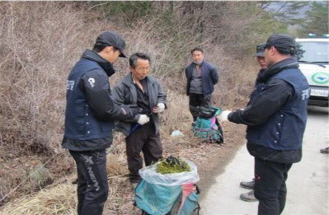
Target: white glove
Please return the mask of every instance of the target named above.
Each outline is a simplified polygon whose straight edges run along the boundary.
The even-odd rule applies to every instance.
[[[158,103],[157,105],[158,109],[158,113],[163,112],[165,108],[165,105],[162,103]]]
[[[152,109],[152,112],[155,113],[159,113],[163,111],[164,111],[165,107],[166,106],[162,103],[158,103],[157,106]]]
[[[223,111],[218,117],[217,115],[217,118],[220,124],[221,123],[227,121],[228,121],[228,115],[233,111],[225,110],[227,111]]]
[[[140,116],[137,122],[139,123],[137,124],[143,125],[147,123],[147,121],[148,123],[150,119],[147,115],[143,114],[141,115]]]

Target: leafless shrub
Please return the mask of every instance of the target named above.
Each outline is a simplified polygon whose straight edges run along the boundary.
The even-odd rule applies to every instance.
[[[60,144],[63,133],[66,81],[68,73],[85,48],[90,48],[94,41],[96,34],[111,26],[104,21],[98,21],[96,17],[82,7],[76,8],[82,4],[72,3],[40,2],[0,2],[0,39],[0,73],[1,77],[0,82],[0,131],[0,145],[3,150],[1,154],[2,160],[13,167],[13,160],[25,155],[32,155],[37,153],[43,156],[51,155],[55,152],[61,152]],[[1,198],[25,178],[25,173],[21,171],[8,175],[7,180],[5,176],[7,169],[3,169],[5,175],[1,174]],[[51,162],[62,163],[67,160],[56,157]],[[17,190],[30,192],[30,188],[23,186]],[[51,169],[62,169],[62,164]]]
[[[188,124],[189,129],[192,121],[192,117],[189,111],[188,101],[188,97],[186,95],[182,94],[178,94],[173,91],[168,90],[167,94],[168,98],[167,102],[168,109],[167,109],[161,114],[163,126],[162,125],[162,130],[163,136],[166,136],[170,135],[173,130],[186,130],[185,126]]]
[[[63,97],[65,91],[63,85],[64,81],[63,72],[68,68],[67,59],[71,54],[67,44],[76,40],[77,34],[70,34],[69,26],[73,24],[68,21],[63,23],[63,12],[61,8],[53,4],[29,4],[3,3],[3,8],[7,8],[7,13],[2,13],[2,20],[11,24],[3,27],[1,45],[4,51],[0,54],[5,57],[6,61],[1,63],[1,76],[5,78],[1,80],[1,98],[3,102],[1,105],[1,120],[7,124],[1,124],[1,130],[11,131],[17,135],[13,142],[15,143],[20,142],[24,148],[31,148],[43,150],[50,150],[55,146],[52,144],[58,144],[58,136],[55,134],[60,132],[61,127],[56,125],[63,123],[63,107],[64,102]]]

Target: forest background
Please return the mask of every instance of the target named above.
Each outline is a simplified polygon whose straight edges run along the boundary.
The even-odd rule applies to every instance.
[[[191,159],[203,168],[207,162],[207,156],[212,152],[218,153],[219,146],[202,144],[191,134],[190,127],[192,119],[188,110],[188,99],[185,93],[186,83],[184,69],[191,61],[190,50],[195,47],[202,47],[205,51],[205,59],[220,69],[220,82],[216,85],[212,104],[226,110],[245,106],[253,86],[258,67],[253,56],[256,45],[265,42],[269,35],[276,33],[288,33],[296,37],[307,37],[309,32],[320,36],[328,33],[328,2],[317,1],[275,2],[264,1],[242,2],[225,1],[211,2],[164,1],[108,2],[90,2],[0,2],[0,100],[0,214],[74,214],[76,201],[75,187],[70,183],[75,177],[74,162],[67,152],[60,147],[63,134],[65,104],[66,80],[68,73],[85,49],[91,49],[96,37],[101,31],[110,30],[118,32],[125,38],[127,45],[126,53],[145,52],[152,57],[152,75],[160,79],[168,95],[168,108],[162,116],[162,124],[161,133],[166,155],[173,154]],[[116,150],[109,154],[108,172],[111,188],[105,214],[131,214],[132,206],[125,203],[125,199],[132,196],[127,190],[126,178],[124,176],[127,172],[124,149],[124,144],[119,143],[122,137],[117,133],[114,142],[118,144]],[[127,60],[121,59],[114,65],[118,72],[110,79],[112,86],[129,71]],[[230,135],[235,136],[240,128],[228,126],[225,130],[227,147],[234,142]],[[171,132],[178,129],[185,134],[184,138],[174,139],[170,136]],[[243,138],[241,131],[239,138]]]

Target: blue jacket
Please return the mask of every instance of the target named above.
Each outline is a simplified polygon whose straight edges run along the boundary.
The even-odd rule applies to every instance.
[[[270,116],[264,124],[255,126],[248,126],[246,139],[251,142],[262,146],[277,150],[296,150],[301,148],[307,117],[308,89],[308,84],[304,76],[299,69],[292,68],[284,70],[277,74],[272,76],[270,80],[279,79],[283,80],[292,86],[294,92],[290,100],[279,109],[272,115]],[[253,96],[257,98],[266,87],[265,84],[259,83]]]
[[[247,106],[242,110],[237,110],[229,114],[228,118],[231,122],[248,125],[246,137],[248,141],[248,150],[250,154],[260,159],[281,163],[292,163],[300,161],[302,156],[302,144],[303,134],[305,129],[307,116],[307,104],[309,97],[309,87],[306,79],[298,68],[298,63],[296,59],[292,57],[276,63],[269,68],[259,73],[254,90],[251,95]]]
[[[211,94],[214,90],[214,85],[218,82],[219,76],[217,69],[211,64],[207,62],[203,61],[201,65],[201,71],[202,87],[203,95],[207,95]],[[187,83],[186,90],[187,95],[189,95],[190,83],[192,81],[193,75],[193,69],[194,69],[196,65],[195,63],[191,63],[185,70],[185,74],[187,79]]]
[[[65,116],[65,132],[62,144],[64,148],[75,151],[83,151],[100,150],[109,147],[112,141],[112,131],[114,127],[113,120],[134,119],[135,112],[128,108],[123,106],[120,107],[114,103],[110,96],[110,87],[108,79],[115,72],[111,64],[96,53],[87,49],[81,58],[76,64],[68,76],[66,100],[67,100]]]

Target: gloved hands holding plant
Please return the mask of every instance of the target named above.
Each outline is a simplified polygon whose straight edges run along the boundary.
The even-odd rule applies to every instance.
[[[156,107],[153,107],[152,112],[155,113],[159,113],[164,111],[165,107],[166,106],[162,103],[158,103]]]

